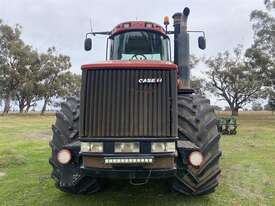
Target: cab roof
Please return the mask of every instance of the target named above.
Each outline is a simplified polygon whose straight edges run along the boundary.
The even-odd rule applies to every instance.
[[[162,34],[163,35],[167,36],[167,35],[163,27],[158,24],[152,22],[142,21],[128,21],[119,24],[111,31],[111,35],[109,36],[113,36],[119,33],[121,33],[127,31],[141,30],[145,30],[157,32]]]

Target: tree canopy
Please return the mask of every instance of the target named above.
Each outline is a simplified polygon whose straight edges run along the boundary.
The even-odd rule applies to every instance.
[[[211,92],[215,95],[220,97],[227,102],[232,112],[232,115],[238,115],[238,110],[248,103],[262,96],[263,95],[262,86],[262,79],[264,78],[261,71],[251,65],[248,59],[243,56],[242,48],[243,47],[239,46],[234,49],[232,56],[229,51],[227,51],[220,53],[215,57],[209,58],[205,61],[209,68],[209,70],[207,73],[209,81],[206,82],[206,86],[207,90]]]
[[[255,10],[251,12],[250,18],[253,24],[252,26],[254,33],[254,41],[251,47],[246,51],[246,56],[250,58],[254,66],[262,70],[267,78],[266,79],[265,86],[270,86],[275,85],[275,15],[274,17],[275,11],[275,1],[265,0],[265,4],[267,9],[264,11],[259,10]]]
[[[44,113],[48,104],[52,103],[52,98],[58,98],[73,94],[77,96],[80,89],[80,75],[74,74],[69,71],[71,67],[70,57],[69,56],[58,53],[55,47],[50,47],[46,53],[40,53],[29,45],[25,44],[21,37],[21,26],[16,24],[14,28],[4,23],[0,19],[0,99],[4,100],[4,114],[8,113],[10,109],[11,101],[16,101],[20,112],[28,112],[30,108],[36,106],[38,100],[43,100],[44,104],[41,113]]]
[[[248,103],[262,97],[266,97],[268,92],[270,97],[274,95],[275,77],[275,19],[274,17],[275,1],[265,0],[266,10],[263,11],[259,10],[255,10],[251,12],[250,17],[252,24],[252,28],[254,32],[254,41],[251,47],[250,47],[244,53],[239,45],[234,50],[232,54],[228,51],[218,53],[216,57],[209,58],[205,61],[210,70],[207,73],[209,80],[206,84],[206,89],[227,102],[232,112],[232,115],[237,115],[239,108],[241,108]]]

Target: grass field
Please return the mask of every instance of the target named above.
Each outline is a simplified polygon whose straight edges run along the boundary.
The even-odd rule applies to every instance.
[[[51,137],[51,125],[54,121],[54,116],[50,116],[26,115],[22,116],[16,115],[11,115],[7,117],[0,117],[0,205],[29,205],[33,206],[40,205],[48,205],[52,206],[59,205],[76,205],[91,205],[95,206],[100,205],[116,205],[123,206],[136,205],[151,206],[155,205],[159,206],[170,205],[176,206],[185,205],[196,205],[200,206],[209,205],[269,205],[267,206],[275,205],[275,114],[273,117],[270,113],[260,112],[252,112],[248,113],[241,113],[239,117],[240,126],[237,136],[223,136],[221,139],[221,146],[223,153],[221,161],[222,175],[221,173],[220,184],[216,192],[208,196],[194,197],[185,197],[169,191],[165,181],[161,180],[150,181],[146,186],[130,186],[127,181],[115,180],[108,181],[105,189],[101,192],[91,196],[66,194],[55,189],[53,182],[49,177],[51,169],[48,163],[48,158],[50,154],[48,142]]]

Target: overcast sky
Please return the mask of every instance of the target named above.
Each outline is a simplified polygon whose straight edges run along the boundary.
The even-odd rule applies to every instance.
[[[163,16],[168,15],[172,23],[172,15],[176,12],[181,12],[187,5],[191,10],[189,21],[189,30],[205,30],[207,39],[207,49],[203,51],[197,49],[196,36],[192,35],[191,42],[191,52],[200,57],[205,56],[214,56],[218,51],[230,50],[238,44],[242,44],[246,47],[250,46],[252,42],[252,33],[251,24],[249,21],[249,14],[253,9],[264,9],[263,0],[175,0],[140,0],[136,1],[124,0],[114,0],[110,1],[104,0],[39,0],[0,0],[0,18],[6,23],[10,25],[20,24],[23,28],[22,36],[25,41],[30,44],[39,51],[44,51],[51,46],[56,46],[59,52],[70,55],[72,63],[72,71],[76,72],[80,72],[80,64],[89,63],[105,59],[106,38],[97,36],[93,40],[93,50],[90,52],[85,52],[83,48],[84,34],[90,30],[90,17],[92,20],[94,31],[110,30],[116,25],[121,22],[131,20],[147,20],[162,24]],[[206,69],[201,66],[193,70],[193,74],[197,75]]]

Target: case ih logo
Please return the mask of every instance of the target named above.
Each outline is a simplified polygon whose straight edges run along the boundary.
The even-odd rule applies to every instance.
[[[162,82],[162,78],[143,78],[145,79],[140,79],[137,81],[141,84],[146,84],[157,83],[161,83]]]

